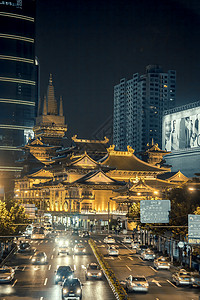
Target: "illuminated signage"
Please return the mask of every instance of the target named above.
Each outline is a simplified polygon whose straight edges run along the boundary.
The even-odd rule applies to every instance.
[[[171,209],[171,205],[170,200],[141,200],[140,203],[140,222],[143,223],[169,223],[169,212]]]
[[[10,1],[0,1],[0,5],[12,6],[22,9],[22,0],[14,0]]]
[[[200,215],[195,215],[189,214],[188,217],[188,243],[191,244],[200,244]]]
[[[193,108],[184,110],[177,112],[172,113],[164,116],[163,119],[162,138],[163,136],[162,145],[162,149],[168,151],[175,151],[183,149],[189,149],[196,148],[200,147],[200,106],[198,106]]]

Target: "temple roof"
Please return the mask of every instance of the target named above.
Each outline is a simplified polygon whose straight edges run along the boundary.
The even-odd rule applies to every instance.
[[[130,147],[128,145],[127,150],[129,151],[118,151],[114,150],[115,145],[111,146],[107,149],[108,153],[104,160],[105,161],[101,160],[102,165],[106,165],[110,167],[114,167],[118,170],[135,171],[140,171],[145,172],[143,171],[150,172],[154,172],[161,173],[169,171],[170,169],[165,168],[161,168],[154,166],[151,165],[141,160],[134,155],[134,150]]]
[[[160,179],[172,182],[185,182],[189,180],[189,178],[187,178],[184,174],[180,172],[180,170],[177,172],[168,172],[164,174],[160,174],[158,175],[158,179]]]
[[[98,171],[92,171],[87,174],[76,181],[73,183],[79,183],[95,185],[103,184],[108,185],[125,185],[125,182],[121,181],[117,181],[117,180],[111,178],[107,175],[101,170],[96,170]]]

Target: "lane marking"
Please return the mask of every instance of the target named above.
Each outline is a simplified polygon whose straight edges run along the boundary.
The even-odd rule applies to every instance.
[[[133,261],[133,258],[129,256],[128,257],[129,259]]]
[[[54,253],[55,249],[55,247],[53,250]]]
[[[173,286],[173,287],[177,288],[178,287],[174,285],[170,280],[165,280]]]
[[[47,284],[48,278],[46,278],[44,282],[44,286],[48,285]]]
[[[76,265],[74,265],[74,269],[76,272]]]
[[[123,259],[119,256],[118,255],[119,260],[121,260]]]
[[[51,269],[51,265],[50,264],[48,270],[50,270]]]
[[[128,269],[128,270],[132,271],[130,267],[126,265],[126,266]]]
[[[23,272],[25,270],[26,266],[24,266],[22,270]]]
[[[158,287],[162,287],[159,283],[159,282],[154,279],[151,281],[154,282]]]
[[[48,240],[46,240],[45,243],[48,243]]]
[[[53,255],[52,253],[51,259],[53,259]]]
[[[144,262],[144,260],[140,257],[137,258]]]
[[[99,242],[100,243],[102,243],[100,239]]]
[[[40,300],[43,300],[45,298],[41,297],[40,296]]]
[[[14,287],[18,280],[16,279],[12,285],[12,287]]]
[[[32,256],[30,256],[29,258],[31,261],[32,257]]]
[[[159,272],[156,270],[151,266],[148,267],[150,268],[155,272]]]

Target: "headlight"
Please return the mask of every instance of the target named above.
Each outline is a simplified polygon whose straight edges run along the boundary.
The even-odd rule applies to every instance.
[[[9,276],[5,279],[8,280],[12,277],[10,276]]]
[[[86,252],[86,249],[84,249],[83,252]]]
[[[68,292],[69,291],[65,288],[64,290],[63,288],[63,294],[67,294]]]
[[[194,282],[196,280],[193,278],[191,278],[191,281]]]
[[[69,244],[69,242],[67,241],[65,241],[65,245],[68,246]]]
[[[33,263],[36,259],[34,258],[32,258]]]
[[[75,252],[78,252],[78,249],[75,249]]]
[[[98,276],[101,276],[103,274],[100,272],[99,271]]]
[[[79,287],[77,290],[77,294],[80,294],[81,293],[81,289]]]
[[[67,278],[70,279],[74,278],[73,277],[73,275],[71,275]]]
[[[56,275],[56,279],[59,279],[61,277],[58,275]]]
[[[41,262],[44,262],[46,260],[43,258],[42,257]]]
[[[89,272],[87,272],[87,275],[89,276],[93,275]]]

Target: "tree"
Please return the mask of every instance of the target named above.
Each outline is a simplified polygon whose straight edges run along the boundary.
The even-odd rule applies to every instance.
[[[0,235],[7,236],[5,235],[10,235],[14,233],[14,227],[12,225],[11,217],[9,212],[8,211],[6,207],[6,203],[1,201],[0,202]]]
[[[11,222],[14,224],[24,224],[28,223],[28,221],[27,217],[25,213],[25,210],[23,206],[19,206],[16,202],[11,208],[10,210],[10,214]],[[14,233],[16,234],[23,230],[25,225],[17,225],[19,226],[14,226]]]

